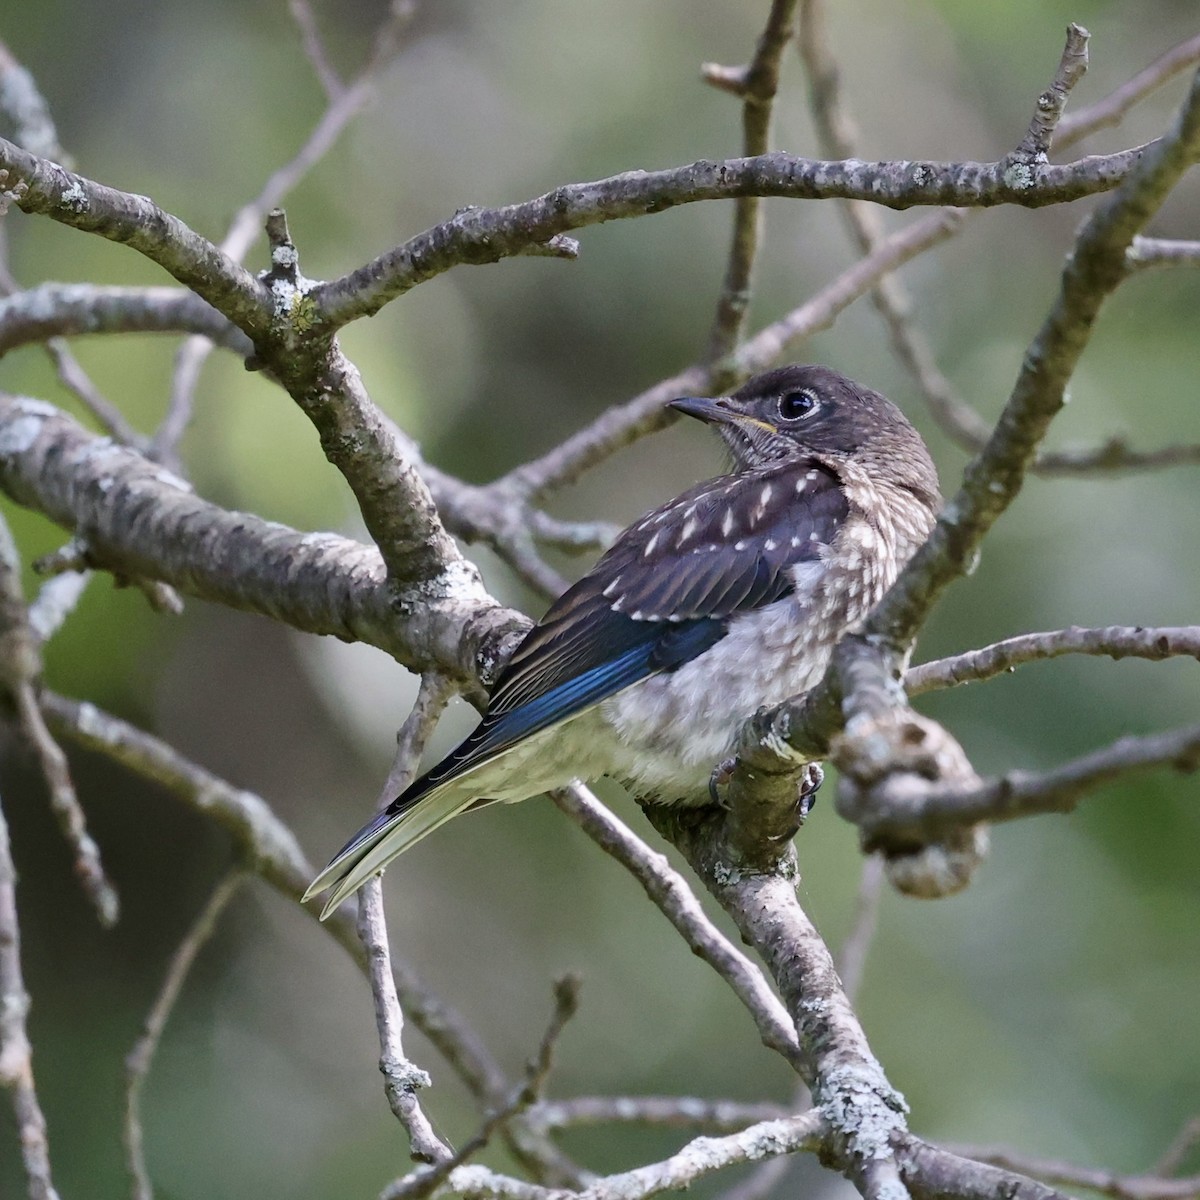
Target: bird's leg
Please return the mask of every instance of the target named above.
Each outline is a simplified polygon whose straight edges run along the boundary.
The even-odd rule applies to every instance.
[[[817,794],[824,780],[824,771],[821,763],[811,762],[804,765],[797,792],[797,817],[800,823],[804,822],[815,806]],[[709,794],[715,804],[727,810],[729,807],[719,790],[729,783],[738,764],[737,756],[730,756],[720,761],[712,771],[708,785]]]

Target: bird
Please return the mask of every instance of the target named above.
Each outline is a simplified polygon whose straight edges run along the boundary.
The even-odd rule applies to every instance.
[[[667,407],[712,426],[729,452],[729,472],[699,483],[631,524],[586,574],[558,598],[518,646],[497,680],[481,723],[456,749],[404,791],[347,843],[313,881],[303,900],[330,889],[322,919],[394,858],[457,814],[495,802],[516,802],[577,780],[613,776],[645,803],[712,804],[715,765],[729,762],[742,724],[760,708],[806,692],[823,676],[839,637],[860,625],[932,529],[941,504],[937,471],[922,436],[888,398],[826,366],[794,363],[759,374],[726,396],[677,398]]]

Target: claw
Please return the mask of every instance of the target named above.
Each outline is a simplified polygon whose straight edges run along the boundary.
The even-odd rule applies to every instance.
[[[820,763],[813,763],[806,764],[797,799],[797,814],[801,824],[807,818],[815,805],[817,794],[824,780],[824,770]]]
[[[729,808],[719,793],[719,788],[729,783],[737,766],[737,757],[728,757],[718,763],[711,773],[708,785],[709,794],[715,804],[723,808]]]

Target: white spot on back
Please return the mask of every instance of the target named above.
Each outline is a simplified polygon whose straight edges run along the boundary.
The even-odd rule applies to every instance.
[[[680,547],[684,546],[694,535],[698,528],[698,522],[690,515],[681,530],[676,544]],[[694,514],[694,507],[688,511]]]
[[[650,538],[645,547],[642,555],[646,558],[651,557],[660,535],[661,531],[658,531]]]
[[[721,531],[723,535],[727,537],[731,532],[733,524],[733,513],[732,509],[726,509],[721,521]]]

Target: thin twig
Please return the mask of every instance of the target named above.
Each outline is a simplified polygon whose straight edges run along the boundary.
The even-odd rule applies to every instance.
[[[372,878],[358,893],[357,931],[366,955],[381,1052],[379,1062],[389,1106],[406,1131],[414,1161],[430,1164],[453,1161],[453,1152],[437,1136],[417,1097],[417,1090],[430,1086],[430,1076],[406,1057],[403,1045],[404,1015],[399,1002],[390,953],[380,878]],[[381,810],[414,776],[424,746],[450,694],[442,677],[431,674],[423,677],[414,707],[397,736],[397,752],[377,810]]]
[[[1122,737],[1105,747],[1043,772],[1015,770],[964,786],[934,783],[921,787],[879,785],[877,803],[855,817],[867,844],[877,843],[881,836],[914,844],[936,839],[938,833],[948,827],[973,825],[981,821],[1003,821],[1036,814],[1071,812],[1083,798],[1101,786],[1141,771],[1165,766],[1187,774],[1200,768],[1200,724],[1160,734]]]
[[[98,846],[88,831],[86,820],[74,788],[66,757],[46,726],[39,702],[41,668],[40,641],[29,625],[29,615],[22,595],[19,557],[7,523],[0,513],[0,687],[10,695],[15,704],[20,728],[34,751],[49,792],[51,808],[74,855],[75,872],[102,925],[109,927],[116,922],[120,910],[117,895],[104,871]]]
[[[220,880],[173,954],[159,992],[144,1022],[141,1035],[125,1061],[126,1079],[125,1109],[123,1129],[127,1168],[134,1200],[153,1200],[153,1189],[145,1158],[140,1108],[141,1094],[166,1025],[197,956],[209,940],[221,915],[246,878],[244,870],[236,867]]]
[[[730,1100],[709,1100],[694,1096],[648,1095],[644,1096],[578,1096],[567,1099],[540,1101],[526,1113],[530,1123],[539,1129],[556,1130],[601,1124],[631,1124],[654,1127],[701,1129],[709,1133],[736,1132],[751,1124],[792,1115],[782,1106],[765,1103],[749,1103]]]
[[[1141,270],[1180,266],[1193,267],[1200,266],[1200,241],[1142,237],[1135,237],[1126,257],[1127,264],[1134,270]]]
[[[411,1157],[416,1162],[431,1163],[450,1160],[452,1152],[437,1136],[417,1097],[418,1090],[430,1086],[431,1076],[405,1056],[402,1040],[404,1019],[397,995],[382,907],[380,880],[376,877],[364,884],[358,895],[357,932],[367,956],[368,972],[381,1048],[379,1068],[384,1077],[386,1095],[392,1111],[408,1135]]]
[[[710,333],[706,357],[709,362],[717,364],[738,345],[749,312],[754,266],[762,234],[761,199],[756,196],[742,196],[735,201],[732,239],[723,283]],[[749,66],[738,72],[742,99],[743,155],[747,157],[766,153],[769,149],[772,113],[784,49],[792,37],[796,0],[772,0],[766,23]],[[719,391],[727,383],[718,374],[713,383]],[[710,63],[705,69],[706,76],[714,67]],[[721,76],[727,81],[730,75],[727,71]]]
[[[1189,1154],[1200,1142],[1200,1115],[1195,1115],[1186,1121],[1150,1170],[1151,1174],[1161,1176],[1172,1176],[1178,1171]]]
[[[1183,1178],[1171,1178],[1158,1173],[1124,1175],[1110,1170],[1083,1167],[1057,1160],[1042,1158],[990,1147],[966,1146],[954,1148],[955,1152],[972,1159],[1069,1187],[1085,1189],[1118,1200],[1196,1200],[1200,1195],[1200,1175]]]
[[[1067,26],[1065,46],[1052,83],[1039,97],[1027,132],[1011,156],[1014,162],[1045,162],[1056,130],[1062,118],[1070,93],[1088,69],[1088,42],[1091,35],[1082,26],[1072,23]]]
[[[25,1024],[31,1002],[24,984],[20,953],[20,937],[15,894],[16,877],[6,819],[0,806],[0,1086],[9,1090],[19,1138],[29,1200],[59,1200],[52,1182],[46,1123],[36,1092],[32,1063],[32,1049]]]
[[[735,352],[733,366],[739,379],[775,364],[794,342],[830,326],[841,312],[872,288],[879,278],[953,234],[960,217],[939,213],[935,219],[919,221],[882,242],[874,253],[851,266],[797,308],[760,330]],[[683,394],[703,393],[710,387],[711,370],[699,362],[676,375],[666,379],[622,405],[612,407],[592,423],[543,456],[521,465],[500,481],[534,497],[571,481],[621,448],[673,421],[674,413],[664,407],[666,402]]]
[[[345,85],[330,62],[311,7],[306,0],[289,0],[289,12],[300,33],[305,54],[328,100],[334,101],[344,89]]]
[[[50,108],[40,91],[32,74],[18,62],[4,42],[0,41],[0,111],[8,116],[14,126],[15,140],[35,154],[70,165],[60,142]]]
[[[365,66],[349,85],[336,83],[307,6],[294,0],[291,11],[302,31],[306,52],[329,99],[325,110],[296,154],[268,178],[258,195],[237,212],[218,250],[234,263],[241,263],[261,231],[263,221],[310,169],[326,155],[348,123],[359,114],[373,96],[377,74],[395,52],[399,33],[413,15],[413,5],[405,3],[394,4],[373,38],[373,50]],[[166,414],[151,442],[150,457],[175,464],[177,444],[190,420],[195,388],[203,365],[214,344],[203,336],[192,336],[184,342],[177,353],[171,395]]]
[[[411,1173],[388,1186],[381,1194],[380,1200],[418,1200],[429,1195],[441,1185],[455,1169],[467,1162],[487,1146],[496,1133],[537,1102],[551,1070],[555,1047],[566,1025],[578,1010],[580,981],[577,976],[568,974],[557,980],[554,987],[555,1005],[554,1012],[535,1055],[528,1063],[525,1080],[502,1105],[489,1114],[477,1132],[451,1157],[434,1165],[430,1169]]]
[[[705,913],[686,880],[672,868],[664,855],[651,849],[584,786],[576,785],[549,793],[555,804],[584,830],[600,848],[626,867],[696,954],[709,964],[728,984],[753,1017],[764,1045],[783,1055],[794,1066],[799,1066],[801,1055],[788,1013],[770,988],[759,969],[718,930]]]
[[[852,1003],[856,1000],[863,976],[867,958],[876,930],[885,877],[884,864],[881,855],[873,854],[865,857],[862,865],[853,924],[837,955],[837,967],[844,991]]]
[[[1200,626],[1166,627],[1115,626],[1095,628],[1073,626],[1065,629],[1021,635],[978,649],[921,664],[908,670],[904,678],[905,690],[912,696],[991,678],[1026,663],[1072,654],[1104,656],[1114,659],[1133,657],[1156,660],[1177,656],[1200,658]]]

